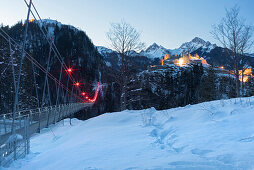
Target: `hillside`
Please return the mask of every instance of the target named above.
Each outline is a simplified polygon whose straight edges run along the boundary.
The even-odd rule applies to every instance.
[[[133,111],[129,110],[115,113],[107,113],[97,117],[84,121],[74,119],[74,126],[69,126],[67,119],[57,124],[57,126],[43,130],[42,134],[31,137],[31,152],[25,159],[14,162],[9,169],[24,169],[28,170],[39,169],[140,169],[163,169],[165,168],[176,169],[251,169],[254,165],[254,154],[252,150],[254,146],[254,111],[254,97],[225,100],[220,100],[166,110],[158,111],[152,108],[145,110]]]
[[[30,22],[28,31],[27,40],[26,51],[39,62],[42,67],[46,68],[49,54],[49,43],[40,29],[47,30],[46,36],[52,38],[56,47],[61,55],[61,57],[55,55],[54,50],[51,50],[51,56],[49,62],[49,71],[56,79],[60,79],[60,73],[62,69],[61,82],[70,89],[72,89],[74,82],[67,80],[69,80],[65,70],[61,68],[60,60],[62,60],[66,63],[67,67],[70,67],[74,70],[72,76],[75,81],[79,81],[82,86],[80,90],[85,90],[89,95],[93,96],[94,88],[97,82],[108,84],[101,90],[97,104],[93,107],[93,112],[88,111],[86,117],[82,116],[82,120],[88,118],[113,110],[107,110],[107,102],[101,93],[107,93],[107,87],[111,87],[111,82],[106,73],[106,64],[89,37],[85,32],[70,25],[63,24],[55,20],[43,19],[42,22],[36,21]],[[35,87],[38,91],[39,105],[47,106],[52,104],[56,104],[57,88],[54,80],[49,79],[50,96],[46,101],[42,101],[44,83],[45,79],[45,74],[36,67],[33,69],[31,62],[26,57],[23,65],[20,95],[20,109],[32,109],[38,107],[36,98]],[[0,36],[0,70],[4,70],[1,75],[0,87],[0,108],[1,114],[11,112],[14,105],[12,105],[14,92],[14,87],[12,77],[12,71],[10,66],[9,68],[10,59],[9,44]],[[19,22],[11,27],[7,26],[1,26],[7,33],[19,43],[22,43],[24,27],[22,22]],[[12,51],[14,59],[15,69],[16,75],[19,65],[20,53],[17,49],[21,47],[17,46],[12,46]],[[66,96],[66,91],[60,88],[59,93],[60,95],[59,102],[63,104],[65,99],[71,100],[71,98]],[[111,94],[117,96],[117,91],[113,91]]]

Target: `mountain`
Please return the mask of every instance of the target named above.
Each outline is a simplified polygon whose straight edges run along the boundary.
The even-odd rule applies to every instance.
[[[164,56],[170,52],[165,48],[162,46],[157,45],[159,44],[153,43],[152,45],[148,47],[145,51],[143,51],[138,55],[143,56],[145,56],[151,59],[158,58],[162,58],[160,57]]]
[[[233,69],[232,65],[233,61],[230,57],[226,57],[228,56],[227,52],[228,51],[223,48],[202,39],[198,37],[195,37],[195,38],[188,42],[183,43],[179,48],[173,49],[168,49],[156,43],[154,43],[151,45],[145,50],[139,53],[133,53],[132,57],[141,56],[147,57],[148,61],[158,64],[159,64],[158,60],[162,58],[167,54],[175,55],[179,55],[183,52],[189,52],[193,55],[197,54],[202,57],[206,59],[209,64],[216,66],[224,66],[228,69]],[[250,66],[254,67],[254,54],[246,54],[247,65]],[[112,50],[106,49],[102,50],[98,49],[100,54],[106,58],[111,55],[108,54],[112,53]]]
[[[54,20],[50,20],[46,19],[41,22],[33,21],[29,22],[28,27],[26,47],[26,51],[39,63],[40,67],[46,68],[49,54],[49,44],[41,30],[47,30],[46,36],[51,37],[60,54],[66,65],[72,67],[74,71],[73,74],[75,81],[80,81],[82,84],[81,90],[85,90],[90,96],[94,96],[94,85],[98,82],[105,84],[102,88],[98,97],[98,99],[93,107],[93,111],[85,110],[77,116],[82,119],[86,119],[103,113],[109,111],[113,111],[118,110],[119,100],[119,89],[117,84],[112,82],[108,73],[107,66],[103,58],[98,52],[91,40],[86,34],[85,32],[70,25],[66,25]],[[43,90],[44,88],[45,74],[35,66],[33,71],[31,62],[25,57],[23,64],[19,100],[20,104],[19,109],[30,109],[37,108],[37,100],[35,92],[35,87],[38,91],[39,101],[39,107],[56,103],[57,85],[54,80],[49,79],[50,96],[46,101],[42,102]],[[10,63],[9,46],[8,42],[0,36],[0,70],[4,71],[0,78],[0,108],[1,114],[12,112],[13,104],[14,89],[12,75],[12,70],[8,63]],[[23,39],[24,27],[22,21],[12,26],[1,26],[12,38],[16,40],[19,44],[12,46],[12,53],[14,60],[15,67],[14,67],[16,75],[19,64],[20,56],[19,47]],[[59,74],[62,69],[59,60],[62,60],[54,54],[52,49],[50,61],[49,72],[57,79],[59,79]],[[73,82],[69,81],[68,77],[64,70],[62,72],[61,82],[70,89],[73,89]],[[60,88],[59,93],[61,96],[58,100],[60,104],[64,102],[65,98],[63,97],[66,92]],[[36,87],[35,85],[34,81],[36,81]]]
[[[196,37],[194,39],[189,42],[183,43],[180,47],[181,51],[190,52],[190,53],[196,50],[201,48],[203,52],[204,51],[209,52],[216,47],[216,44],[212,44],[208,41],[204,41],[203,39]]]
[[[179,48],[173,49],[166,49],[166,48],[155,43],[154,43],[150,46],[144,51],[139,54],[140,55],[142,55],[152,59],[156,58],[160,58],[164,56],[166,55],[164,54],[178,55],[182,53],[183,51],[187,52],[191,52],[190,53],[198,49],[202,49],[202,51],[204,51],[208,52],[215,48],[217,46],[214,44],[212,44],[208,41],[204,41],[203,39],[196,37],[194,39],[189,42],[186,42],[182,44]]]
[[[178,55],[182,53],[183,51],[192,53],[194,51],[200,49],[204,52],[209,52],[216,47],[218,47],[214,44],[212,44],[208,41],[204,41],[203,39],[196,37],[194,39],[189,42],[186,42],[182,44],[179,48],[173,49],[168,49],[156,43],[154,43],[151,45],[145,50],[140,52],[141,53],[132,52],[131,56],[144,56],[150,59],[161,58],[167,54],[176,55]],[[108,57],[111,53],[115,52],[114,51],[105,47],[99,46],[97,46],[97,49],[100,54],[105,57]]]
[[[204,41],[203,39],[196,37],[194,39],[189,42],[183,43],[179,48],[173,49],[168,49],[156,43],[154,43],[151,45],[145,50],[140,52],[141,53],[136,53],[134,50],[131,55],[132,56],[144,56],[152,60],[153,60],[156,58],[161,58],[167,54],[175,55],[179,55],[180,54],[184,51],[186,52],[190,52],[190,53],[196,50],[201,48],[202,50],[203,51],[208,52],[215,48],[217,46],[214,44],[212,44],[208,41]],[[104,56],[107,57],[112,53],[113,53],[113,51],[107,48],[101,46],[97,46],[99,53]]]
[[[107,56],[111,53],[114,53],[114,51],[108,48],[101,46],[97,46],[97,49],[98,51],[101,55],[106,57]]]
[[[143,53],[138,53],[134,51],[130,51],[129,56],[127,56],[127,57],[129,68],[131,68],[132,72],[139,72],[145,70],[150,65],[154,65],[158,63],[160,61],[156,58],[157,59],[150,58],[141,54]],[[117,52],[105,47],[101,46],[98,46],[96,47],[98,51],[103,57],[104,63],[105,61],[106,66],[115,71],[120,72],[121,60],[121,56]],[[155,44],[154,46],[156,46]],[[149,51],[148,49],[147,51]]]
[[[209,64],[215,66],[223,66],[227,69],[233,69],[233,64],[234,62],[232,58],[228,56],[228,49],[227,49],[220,47],[216,46],[216,47],[210,50],[203,50],[203,48],[200,48],[192,52],[191,54],[197,54],[200,56],[201,56],[206,59]],[[246,54],[244,58],[245,58],[245,66],[250,67],[254,67],[254,57]],[[242,67],[240,64],[240,68]]]

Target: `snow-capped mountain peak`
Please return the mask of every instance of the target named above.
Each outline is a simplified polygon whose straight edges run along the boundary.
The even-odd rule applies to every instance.
[[[191,41],[191,42],[200,44],[205,45],[206,43],[207,42],[202,39],[198,37],[196,37],[192,40]]]
[[[160,46],[158,44],[154,43],[148,47],[145,51],[145,52],[149,52],[155,50],[157,50]]]
[[[183,43],[180,47],[181,50],[180,51],[190,52],[190,53],[200,48],[202,48],[207,51],[209,51],[217,46],[215,44],[211,44],[209,41],[205,41],[202,39],[198,37],[195,37],[194,39],[189,42]]]
[[[113,53],[114,51],[108,48],[101,46],[96,46],[99,53],[102,55],[109,53]]]
[[[167,49],[160,45],[160,47],[158,44],[154,43],[152,45],[148,47],[145,51],[142,51],[139,55],[148,57],[148,58],[152,59],[156,58],[160,58],[166,54],[170,53],[169,52]]]
[[[145,50],[140,52],[141,53],[131,52],[132,56],[144,56],[151,59],[160,58],[161,58],[167,54],[176,55],[178,55],[185,51],[185,52],[189,52],[191,53],[201,48],[202,51],[205,52],[209,52],[216,47],[216,45],[202,39],[198,37],[196,37],[189,42],[184,43],[178,48],[171,50],[172,49],[167,49],[164,47],[155,43],[154,43],[151,45]],[[114,52],[111,50],[110,52],[110,49],[105,49],[105,47],[97,47],[99,52],[100,53],[104,56],[108,54]]]
[[[202,52],[203,51],[209,52],[217,46],[214,44],[212,44],[208,41],[206,41],[198,37],[196,37],[189,42],[184,43],[178,48],[171,50],[172,49],[167,49],[162,46],[158,45],[159,44],[154,43],[150,46],[144,51],[139,54],[150,58],[160,58],[166,54],[177,55],[181,54],[183,51],[191,53],[200,48],[202,48]]]

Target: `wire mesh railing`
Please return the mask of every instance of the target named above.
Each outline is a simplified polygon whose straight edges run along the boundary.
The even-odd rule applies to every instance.
[[[17,159],[22,158],[29,153],[30,147],[30,136],[35,133],[39,133],[43,128],[47,128],[49,125],[54,124],[62,119],[70,116],[86,107],[92,106],[92,103],[72,103],[70,104],[64,104],[56,106],[44,107],[31,110],[24,110],[16,113],[16,117],[13,121],[13,113],[4,114],[0,115],[0,167],[9,167],[10,163]]]

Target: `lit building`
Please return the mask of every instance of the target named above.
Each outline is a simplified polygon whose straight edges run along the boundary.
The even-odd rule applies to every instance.
[[[179,58],[178,56],[170,56],[170,54],[167,54],[163,57],[165,58],[161,60],[161,65],[176,64],[174,65],[181,66],[185,66],[189,64],[201,64],[208,65],[207,61],[202,57],[200,58],[198,54],[197,54],[194,56],[193,57],[190,53],[186,54],[184,51],[182,54],[182,57]]]

